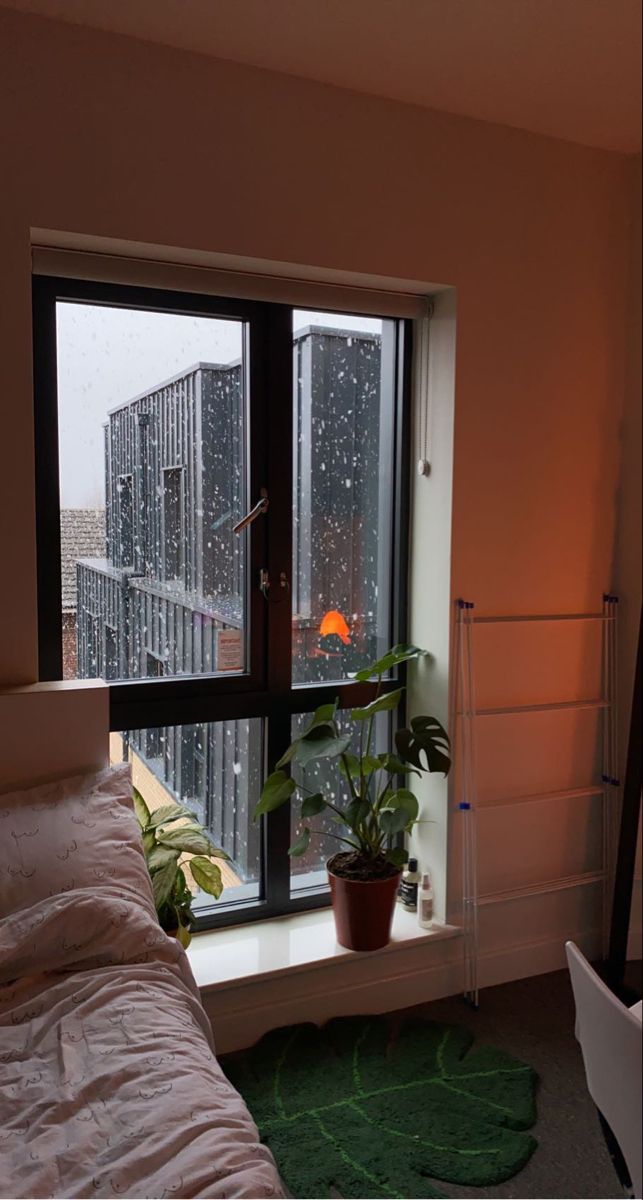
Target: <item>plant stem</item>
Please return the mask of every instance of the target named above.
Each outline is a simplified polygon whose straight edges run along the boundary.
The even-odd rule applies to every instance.
[[[359,797],[360,799],[364,798],[364,771],[363,767],[364,747],[364,723],[360,721],[360,737],[359,758],[360,770]]]
[[[349,766],[346,753],[343,753],[340,757],[345,766],[346,776],[353,799],[357,800],[359,798],[356,790],[349,770]]]
[[[387,792],[390,787],[392,783],[393,777],[391,776],[387,781],[381,793],[376,802],[375,808],[378,813],[380,812]]]
[[[345,812],[344,812],[331,802],[325,799],[326,806],[331,809],[340,816],[346,824],[346,816]]]
[[[360,845],[346,838],[324,831],[314,830],[315,834],[320,837],[329,837],[349,845],[359,852],[363,852]]]
[[[366,752],[366,757],[370,756],[375,719],[376,714],[372,713],[369,719]],[[371,814],[370,827],[369,831],[372,837],[376,835],[378,826],[374,808]],[[375,700],[379,699],[381,693],[382,681],[382,676],[380,672],[378,679],[376,689]],[[366,788],[366,799],[370,789],[373,773],[371,770]]]

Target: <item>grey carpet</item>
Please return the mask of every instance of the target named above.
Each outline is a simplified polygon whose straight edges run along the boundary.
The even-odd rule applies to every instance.
[[[463,1189],[441,1183],[438,1187],[451,1197],[511,1197],[541,1200],[621,1200],[624,1196],[600,1131],[596,1110],[587,1092],[580,1049],[574,1037],[574,1005],[567,973],[562,971],[483,990],[479,1011],[474,1012],[456,997],[437,1001],[396,1014],[396,1018],[415,1013],[437,1021],[467,1025],[475,1034],[477,1043],[487,1041],[532,1065],[540,1076],[537,1098],[538,1122],[531,1131],[540,1144],[524,1170],[505,1183],[491,1189]]]

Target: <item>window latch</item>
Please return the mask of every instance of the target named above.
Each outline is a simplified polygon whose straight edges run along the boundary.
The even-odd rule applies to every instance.
[[[265,599],[270,602],[269,592],[271,585],[269,571],[265,568],[261,568],[259,575],[259,589],[262,593]],[[288,594],[290,590],[290,584],[286,572],[282,571],[279,574],[279,586],[283,593]],[[279,597],[275,597],[272,602],[278,603],[285,598],[283,594]]]
[[[260,491],[260,499],[253,507],[238,523],[233,526],[233,533],[239,534],[250,525],[261,515],[267,512],[269,505],[267,490],[263,487]]]

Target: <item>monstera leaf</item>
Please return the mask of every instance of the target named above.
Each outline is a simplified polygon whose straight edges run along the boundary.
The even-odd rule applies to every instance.
[[[443,1195],[430,1182],[431,1178],[471,1187],[491,1186],[511,1177],[527,1162],[537,1143],[525,1130],[535,1121],[534,1070],[501,1051],[487,1047],[468,1053],[474,1038],[466,1028],[418,1020],[406,1022],[394,1040],[386,1018],[337,1018],[321,1029],[309,1024],[273,1031],[247,1053],[222,1060],[225,1072],[246,1100],[265,1143],[271,1148],[289,1192],[300,1200],[339,1193],[342,1197],[423,1198]]]

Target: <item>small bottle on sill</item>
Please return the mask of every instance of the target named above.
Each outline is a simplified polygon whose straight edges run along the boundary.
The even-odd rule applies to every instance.
[[[430,873],[423,873],[421,882],[418,893],[418,923],[422,928],[429,929],[433,928],[434,899]]]
[[[420,874],[418,868],[418,860],[415,858],[410,858],[403,872],[398,891],[398,900],[405,910],[413,912],[417,912],[418,894],[418,887],[420,878]]]

